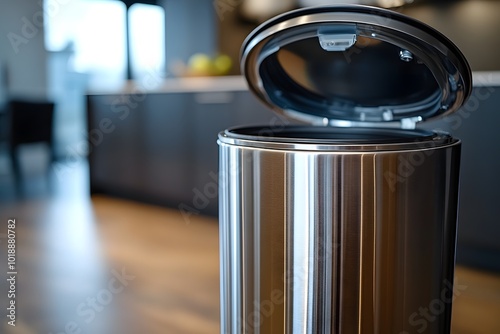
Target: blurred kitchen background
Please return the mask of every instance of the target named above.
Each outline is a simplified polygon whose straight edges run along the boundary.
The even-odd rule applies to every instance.
[[[27,333],[62,329],[73,318],[79,319],[73,308],[97,289],[111,262],[137,269],[136,274],[150,271],[157,279],[152,283],[143,277],[143,284],[127,296],[144,298],[141,317],[149,321],[148,333],[216,333],[218,316],[217,197],[218,150],[216,140],[219,131],[235,125],[289,123],[265,108],[250,94],[239,70],[239,49],[247,34],[266,19],[291,9],[312,5],[332,4],[336,1],[298,0],[265,1],[261,0],[43,0],[2,1],[0,5],[0,170],[0,219],[17,218],[27,238],[19,243],[20,258],[25,260],[26,271],[40,274],[53,289],[54,302],[44,293],[39,297],[54,308],[48,316],[36,315],[40,304],[30,306],[33,314],[24,313],[24,329],[7,329],[13,333]],[[457,114],[423,127],[449,131],[463,140],[462,171],[457,260],[464,279],[469,283],[470,299],[458,300],[455,333],[500,333],[500,320],[489,315],[500,308],[500,130],[500,19],[500,1],[488,0],[438,1],[412,0],[350,0],[343,3],[361,3],[390,8],[423,21],[444,33],[461,48],[474,70],[474,89],[470,101]],[[83,331],[99,333],[132,333],[132,312],[115,307],[102,312],[113,312],[124,324],[119,331],[115,323],[93,322]],[[132,249],[149,260],[157,251],[168,265],[158,273],[159,264],[141,268],[142,259],[135,259]],[[194,280],[198,272],[167,260],[171,253],[200,268],[210,278]],[[161,278],[174,273],[191,275],[193,288],[179,288],[183,282]],[[52,278],[62,276],[71,297],[49,284]],[[33,263],[37,253],[59,268],[43,269]],[[176,237],[199,246],[170,247],[167,241],[176,242]],[[156,311],[148,308],[147,297],[161,304],[170,301]],[[63,243],[57,251],[43,244],[48,239]],[[162,313],[174,312],[181,307],[184,317],[162,317]],[[184,292],[171,300],[156,291],[170,293],[175,290]],[[34,303],[32,295],[20,292],[27,304]],[[90,282],[90,287],[80,289],[70,284]],[[64,277],[64,268],[74,268],[73,274]],[[209,259],[196,262],[196,257],[204,253]],[[28,291],[34,282],[19,283]],[[139,236],[145,237],[144,244],[134,243]],[[188,299],[195,289],[199,298]],[[143,236],[140,228],[153,231]],[[107,265],[100,265],[100,257],[107,260]],[[203,319],[199,328],[192,324]]]

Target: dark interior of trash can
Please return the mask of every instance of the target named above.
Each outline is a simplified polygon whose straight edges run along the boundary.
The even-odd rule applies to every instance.
[[[383,121],[384,106],[389,110],[405,109],[404,114],[394,112],[391,116],[397,119],[422,116],[431,117],[438,111],[442,99],[441,90],[435,78],[429,69],[417,60],[409,62],[401,61],[399,57],[400,48],[394,45],[367,38],[358,37],[358,43],[365,46],[360,54],[344,52],[327,52],[320,47],[317,38],[310,38],[286,45],[263,61],[260,70],[264,85],[273,103],[283,109],[291,109],[321,117],[350,120],[367,121]],[[430,109],[420,108],[407,108],[416,104],[431,105]],[[362,106],[363,112],[356,111]]]
[[[231,136],[243,139],[277,141],[291,142],[295,141],[300,142],[310,142],[370,144],[398,143],[415,142],[432,140],[437,134],[433,132],[425,130],[384,129],[382,128],[349,128],[305,126],[267,127],[248,127],[231,129],[227,131]]]

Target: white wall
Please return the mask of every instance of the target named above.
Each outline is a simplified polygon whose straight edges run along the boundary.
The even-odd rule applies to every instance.
[[[34,97],[46,97],[46,91],[47,75],[46,70],[46,54],[44,44],[43,21],[43,12],[40,1],[30,0],[18,0],[14,1],[6,0],[0,0],[0,63],[6,64],[8,80],[8,92],[11,96]]]

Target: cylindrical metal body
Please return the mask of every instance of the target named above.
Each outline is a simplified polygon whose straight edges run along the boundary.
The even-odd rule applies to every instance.
[[[229,130],[219,135],[220,155],[220,241],[221,263],[221,333],[299,334],[338,333],[392,334],[421,333],[445,334],[450,332],[451,306],[454,295],[453,290],[460,142],[445,134],[415,131],[368,129],[346,129],[290,127],[285,129],[245,128]]]

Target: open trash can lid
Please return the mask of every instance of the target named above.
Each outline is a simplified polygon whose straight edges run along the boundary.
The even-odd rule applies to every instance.
[[[417,122],[452,113],[464,104],[471,91],[472,79],[470,68],[464,56],[452,42],[436,30],[416,20],[392,11],[367,6],[345,5],[307,8],[285,13],[262,24],[249,35],[242,46],[241,59],[242,72],[246,78],[252,91],[272,109],[289,117],[310,123],[337,126],[357,126],[413,128]]]

